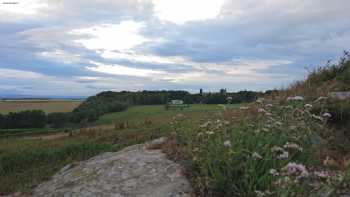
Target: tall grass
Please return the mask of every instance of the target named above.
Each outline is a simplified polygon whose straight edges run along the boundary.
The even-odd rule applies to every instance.
[[[188,172],[192,178],[194,185],[199,196],[308,196],[313,192],[317,192],[319,188],[313,187],[311,183],[320,178],[311,171],[315,171],[322,166],[323,151],[326,147],[320,134],[325,130],[326,120],[310,112],[310,108],[301,103],[294,102],[287,105],[270,104],[266,105],[262,103],[250,106],[250,110],[245,108],[240,111],[224,112],[216,117],[212,117],[196,125],[185,118],[175,117],[173,123],[177,141],[183,149],[188,167]],[[327,185],[327,183],[320,183],[320,185]],[[331,180],[330,185],[335,184]]]
[[[0,154],[0,175],[1,179],[0,190],[5,193],[16,191],[13,189],[25,189],[37,184],[46,179],[48,179],[51,174],[58,170],[62,166],[74,161],[78,161],[87,159],[99,153],[108,151],[112,151],[115,149],[111,145],[105,144],[83,143],[78,144],[68,144],[61,147],[51,147],[28,150],[23,150],[20,152],[4,153]]]

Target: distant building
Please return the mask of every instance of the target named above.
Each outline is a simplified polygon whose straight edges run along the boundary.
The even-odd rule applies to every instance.
[[[174,105],[183,105],[184,103],[184,101],[182,100],[171,100],[169,103],[169,104]]]
[[[227,90],[225,89],[220,89],[220,94],[226,94],[227,92]]]

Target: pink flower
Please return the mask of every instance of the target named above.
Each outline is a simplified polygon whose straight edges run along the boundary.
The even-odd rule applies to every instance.
[[[293,175],[297,176],[298,179],[308,177],[309,175],[309,174],[305,166],[301,164],[296,164],[298,163],[290,162],[292,163],[288,163],[287,166],[286,166],[282,169],[287,172],[288,175]]]

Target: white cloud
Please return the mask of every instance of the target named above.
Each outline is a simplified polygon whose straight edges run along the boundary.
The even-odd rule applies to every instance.
[[[58,49],[57,49],[53,51],[46,51],[38,53],[39,56],[45,58],[52,60],[54,60],[58,62],[62,62],[66,64],[77,63],[82,61],[81,56],[82,55],[77,54],[73,54],[69,53],[66,51]]]
[[[132,76],[141,77],[151,77],[155,75],[164,74],[164,72],[162,71],[157,71],[149,69],[143,69],[133,68],[121,65],[114,64],[112,65],[95,62],[94,63],[93,61],[89,63],[96,65],[95,67],[86,67],[86,69],[93,71],[107,74],[118,75]]]
[[[196,21],[212,19],[217,17],[220,13],[221,9],[224,4],[224,0],[153,0],[155,15],[161,20],[169,21],[180,25],[190,21]]]
[[[90,28],[74,29],[70,33],[74,35],[87,36],[90,38],[86,38],[75,40],[75,42],[81,44],[86,48],[92,50],[106,50],[111,51],[116,50],[120,51],[127,50],[131,49],[149,40],[141,35],[139,34],[140,30],[144,27],[143,23],[132,21],[122,21],[119,25],[111,24],[105,24],[89,27]]]
[[[41,0],[17,0],[15,1],[0,1],[0,21],[14,21],[19,20],[26,19],[29,17],[34,17],[38,16],[43,13],[43,11],[48,9],[49,5],[45,2]]]
[[[30,71],[25,71],[21,70],[11,69],[0,68],[0,78],[3,79],[33,79],[46,78],[46,76],[42,74]]]
[[[140,54],[133,51],[123,52],[122,52],[105,51],[101,53],[101,57],[108,59],[121,60],[126,60],[132,62],[143,63],[162,64],[182,64],[186,62],[185,58],[178,56],[166,57],[150,54]]]

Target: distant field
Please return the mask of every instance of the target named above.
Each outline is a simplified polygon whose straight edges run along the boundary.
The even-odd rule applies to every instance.
[[[27,110],[34,110],[36,109],[45,111],[46,113],[59,112],[69,112],[71,111],[78,106],[81,102],[82,101],[76,100],[7,100],[5,101],[0,101],[0,113],[2,114],[6,114],[12,112],[17,112]]]

